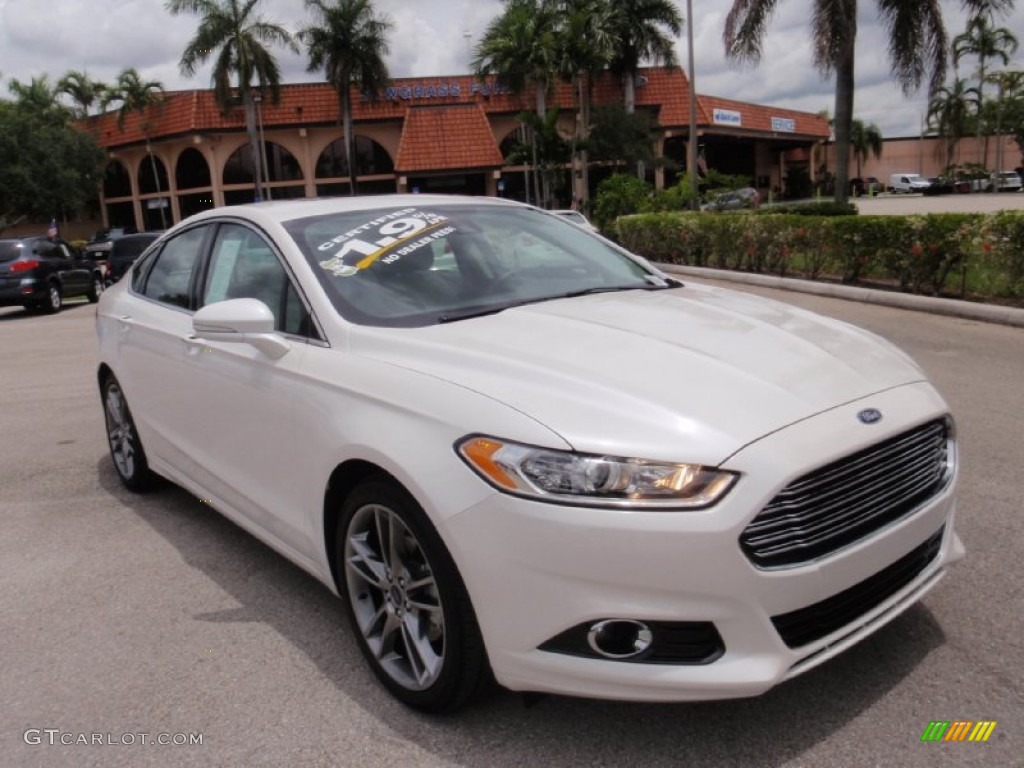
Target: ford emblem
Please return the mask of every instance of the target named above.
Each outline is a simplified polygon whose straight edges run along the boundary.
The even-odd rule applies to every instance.
[[[882,418],[882,413],[876,409],[871,408],[860,411],[857,415],[858,419],[864,424],[869,425],[879,422]]]

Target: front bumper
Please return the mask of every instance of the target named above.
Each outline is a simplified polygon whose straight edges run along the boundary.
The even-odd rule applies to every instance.
[[[906,386],[837,408],[792,426],[744,448],[722,465],[744,475],[727,497],[713,509],[693,512],[636,512],[551,505],[498,494],[446,521],[446,535],[469,589],[497,680],[510,689],[631,700],[676,701],[753,696],[826,660],[878,629],[927,593],[965,550],[953,530],[955,476],[938,494],[901,519],[838,552],[799,566],[770,570],[756,568],[741,551],[738,540],[749,521],[787,483],[812,469],[944,414],[945,406],[929,384]],[[724,653],[704,664],[653,664],[568,655],[539,649],[546,641],[575,626],[604,619],[630,619],[648,622],[712,622],[723,640]],[[826,635],[796,648],[787,646],[772,621],[855,588],[909,556],[936,535],[941,538],[926,564],[887,596]],[[868,406],[887,415],[881,424],[862,426],[854,416]]]

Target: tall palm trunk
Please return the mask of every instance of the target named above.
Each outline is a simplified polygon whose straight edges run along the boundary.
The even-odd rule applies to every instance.
[[[256,125],[255,106],[250,88],[246,84],[242,89],[242,94],[247,133],[249,138],[254,176],[254,192],[256,201],[262,201],[264,197],[262,163]]]
[[[850,140],[854,103],[854,53],[856,33],[855,8],[847,22],[848,35],[843,51],[838,57],[836,65],[835,136],[836,145],[836,176],[835,201],[841,203],[847,202],[849,194],[849,164],[851,144]]]
[[[533,166],[535,193],[539,206],[545,208],[549,207],[550,191],[548,178],[546,173],[540,173],[538,168],[537,145],[537,132],[533,131]],[[546,104],[547,82],[543,80],[537,80],[535,87],[536,108],[539,121],[539,125],[543,126],[546,118]]]
[[[982,168],[988,168],[988,133],[982,140],[981,123],[981,109],[985,102],[984,101],[982,92],[985,87],[985,59],[983,57],[978,63],[978,110],[977,121],[978,147],[982,151],[981,155],[980,162]]]

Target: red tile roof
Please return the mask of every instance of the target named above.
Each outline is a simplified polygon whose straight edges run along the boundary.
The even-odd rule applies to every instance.
[[[444,169],[479,168],[499,168],[505,163],[487,118],[480,106],[475,104],[439,107],[411,107],[407,111],[395,167],[398,173]]]
[[[356,122],[402,120],[410,109],[428,106],[475,106],[474,114],[513,114],[533,108],[533,92],[530,88],[516,95],[497,85],[493,78],[481,82],[468,75],[464,76],[396,79],[375,99],[366,98],[355,86],[352,90],[353,116]],[[166,92],[161,103],[141,113],[129,113],[119,129],[115,111],[90,118],[87,125],[107,148],[142,142],[148,137],[155,139],[191,133],[245,129],[244,113],[241,105],[222,115],[211,90]],[[268,98],[261,105],[263,125],[269,127],[336,123],[339,112],[337,95],[327,83],[282,85],[279,104],[272,104]],[[663,127],[685,127],[688,123],[689,80],[681,69],[643,68],[635,91],[637,106],[658,109],[658,123]],[[803,137],[828,138],[828,123],[817,115],[698,95],[698,124],[713,127],[713,110],[717,108],[742,112],[742,131],[772,132],[772,116],[795,120],[795,134]],[[607,72],[594,83],[594,105],[617,103],[622,99],[622,81]],[[573,85],[562,81],[554,83],[547,103],[574,110],[576,101]],[[460,109],[450,114],[462,114]]]
[[[739,114],[741,121],[740,126],[733,123],[717,126],[724,129],[773,133],[779,136],[800,136],[827,139],[831,134],[827,119],[817,114],[754,104],[710,96],[698,95],[698,103],[704,116],[702,124],[708,126],[715,125],[713,112],[717,109]],[[777,119],[774,126],[772,118]]]

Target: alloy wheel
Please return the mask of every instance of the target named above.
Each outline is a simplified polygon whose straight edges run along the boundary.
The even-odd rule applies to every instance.
[[[421,544],[407,525],[395,511],[381,504],[369,503],[356,510],[348,526],[344,546],[345,573],[348,595],[358,627],[374,660],[392,681],[408,691],[422,691],[434,684],[442,673],[446,652],[444,612],[433,570]]]
[[[112,382],[107,386],[105,400],[105,413],[107,432],[112,457],[118,472],[122,478],[129,479],[136,476],[136,448],[134,427],[122,393],[118,385]]]

